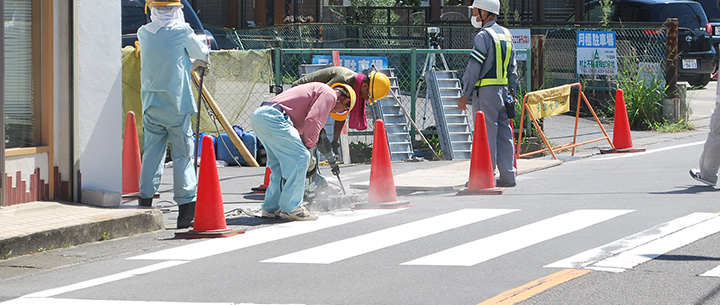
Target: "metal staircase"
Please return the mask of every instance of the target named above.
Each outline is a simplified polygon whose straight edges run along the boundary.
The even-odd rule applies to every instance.
[[[313,73],[314,72],[328,67],[332,67],[332,65],[330,64],[304,64],[300,65],[300,73],[299,77],[301,77],[307,74]]]
[[[375,101],[371,108],[374,119],[382,119],[385,124],[391,161],[401,161],[411,159],[413,154],[411,139],[409,132],[408,121],[398,99],[400,92],[397,78],[394,74],[392,69],[379,69],[380,72],[388,76],[390,80],[392,92],[382,99]]]
[[[443,159],[450,160],[455,159],[462,160],[471,158],[472,146],[472,130],[465,110],[459,110],[457,105],[462,91],[459,78],[457,76],[457,72],[449,70],[438,71],[434,69],[428,69],[425,74],[425,79],[427,86],[428,97],[432,105]]]

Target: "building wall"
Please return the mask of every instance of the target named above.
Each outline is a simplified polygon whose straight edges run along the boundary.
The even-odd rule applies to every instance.
[[[76,48],[74,56],[75,76],[74,124],[76,132],[76,158],[81,178],[81,202],[100,205],[119,205],[121,199],[122,177],[122,95],[121,32],[120,1],[75,0],[75,44]]]

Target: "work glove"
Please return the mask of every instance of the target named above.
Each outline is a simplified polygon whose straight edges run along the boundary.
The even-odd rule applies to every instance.
[[[338,176],[340,172],[340,170],[339,166],[335,160],[329,160],[328,163],[331,168],[331,171],[333,175]]]
[[[195,72],[200,76],[207,76],[209,73],[210,67],[210,63],[207,61],[200,59],[196,59],[194,60],[193,61],[191,71]]]
[[[332,141],[334,142],[331,142],[332,150],[335,155],[338,155],[339,153],[339,151],[340,143],[336,141]]]

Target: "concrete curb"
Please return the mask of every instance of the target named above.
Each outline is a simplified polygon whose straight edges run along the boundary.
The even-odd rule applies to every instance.
[[[157,209],[112,209],[55,202],[22,203],[17,209],[13,206],[0,210],[0,223],[19,228],[17,221],[24,221],[22,228],[6,234],[0,235],[0,260],[47,250],[79,245],[87,243],[130,236],[165,229],[162,212]],[[48,222],[45,218],[48,214],[56,220]]]

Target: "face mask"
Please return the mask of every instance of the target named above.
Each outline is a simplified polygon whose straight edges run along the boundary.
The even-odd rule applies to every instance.
[[[481,17],[479,15],[477,16],[471,16],[470,20],[472,25],[476,28],[482,28],[484,23],[476,21],[477,17]]]

